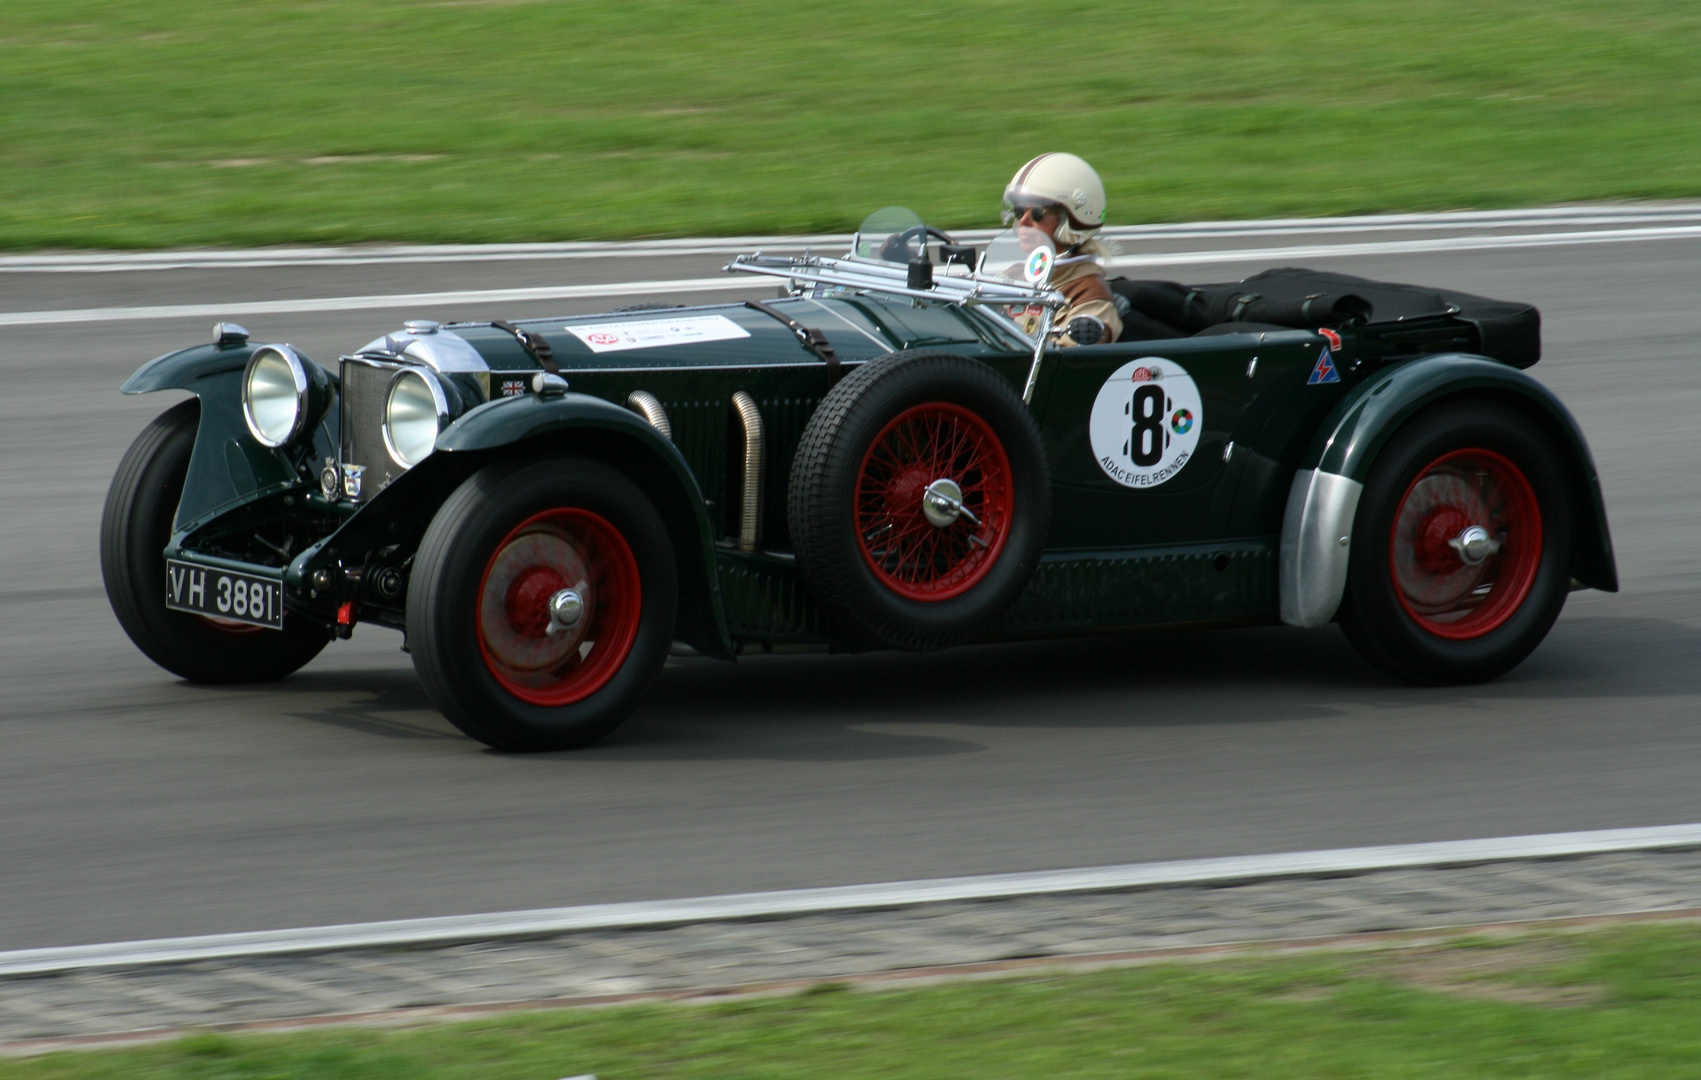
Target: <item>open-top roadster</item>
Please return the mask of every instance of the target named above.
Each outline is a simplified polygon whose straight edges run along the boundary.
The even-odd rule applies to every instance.
[[[1529,306],[1302,270],[1276,270],[1224,286],[1114,280],[1126,318],[1122,341],[1059,349],[1050,323],[1063,298],[1045,285],[1048,252],[1013,233],[976,252],[901,212],[872,217],[845,257],[740,255],[728,268],[778,278],[783,299],[519,322],[411,323],[324,367],[287,344],[255,344],[239,326],[142,366],[122,390],[191,392],[144,430],[120,465],[105,506],[101,548],[106,587],[121,624],[148,657],[189,681],[232,682],[284,677],[361,622],[400,629],[431,699],[464,732],[496,747],[523,750],[587,745],[627,717],[675,642],[727,660],[750,648],[910,649],[1178,624],[1338,623],[1371,662],[1417,683],[1489,680],[1520,662],[1542,641],[1574,586],[1616,590],[1616,573],[1596,471],[1577,425],[1557,398],[1521,370],[1539,358],[1538,317]]]

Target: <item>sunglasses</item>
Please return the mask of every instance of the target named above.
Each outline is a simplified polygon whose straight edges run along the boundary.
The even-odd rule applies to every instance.
[[[1030,220],[1037,225],[1042,225],[1050,218],[1054,216],[1061,217],[1061,210],[1055,207],[1044,205],[1023,205],[1021,206],[1005,206],[1003,215],[1006,223],[1015,223],[1025,219]]]

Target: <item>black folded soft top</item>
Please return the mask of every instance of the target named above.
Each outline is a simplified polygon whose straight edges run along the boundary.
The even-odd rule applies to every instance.
[[[1185,336],[1239,322],[1302,329],[1360,327],[1450,316],[1476,329],[1479,353],[1525,369],[1540,358],[1540,314],[1534,306],[1521,302],[1501,301],[1445,289],[1375,281],[1350,275],[1289,267],[1269,270],[1237,282],[1196,285],[1119,278],[1109,282],[1114,292],[1128,301],[1123,340]]]

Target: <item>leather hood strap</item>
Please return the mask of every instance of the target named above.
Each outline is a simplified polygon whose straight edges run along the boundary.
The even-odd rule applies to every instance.
[[[491,320],[490,325],[494,328],[504,331],[514,336],[523,347],[535,358],[545,371],[551,374],[561,374],[554,358],[552,348],[544,338],[504,320]]]
[[[840,363],[835,351],[824,334],[818,329],[808,328],[782,312],[760,301],[748,300],[744,303],[749,307],[773,318],[788,327],[803,345],[818,354],[828,366],[830,375],[835,383],[839,375]]]

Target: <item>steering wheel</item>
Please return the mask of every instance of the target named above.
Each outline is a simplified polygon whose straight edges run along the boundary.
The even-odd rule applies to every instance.
[[[908,248],[911,241],[920,240],[924,246],[927,239],[936,239],[945,244],[956,244],[956,241],[943,231],[933,227],[922,225],[916,225],[889,237],[882,246],[878,256],[881,260],[891,262],[909,262]]]

